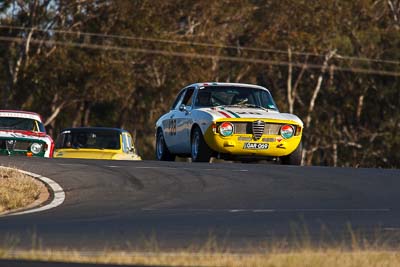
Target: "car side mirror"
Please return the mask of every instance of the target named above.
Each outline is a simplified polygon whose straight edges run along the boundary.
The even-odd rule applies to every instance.
[[[187,108],[185,104],[181,104],[179,108],[179,111],[183,111],[181,112],[186,111],[187,111]]]

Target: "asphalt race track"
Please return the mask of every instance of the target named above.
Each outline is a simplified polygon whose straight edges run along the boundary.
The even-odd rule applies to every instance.
[[[348,236],[349,230],[371,237],[377,232],[397,242],[400,234],[400,170],[281,166],[270,164],[194,163],[143,161],[139,162],[121,161],[46,159],[0,157],[0,164],[40,174],[56,181],[64,188],[66,199],[62,205],[53,209],[37,213],[0,218],[0,245],[17,249],[37,247],[44,248],[98,251],[105,249],[150,249],[154,246],[167,249],[201,246],[214,239],[220,247],[236,250],[245,250],[266,242],[286,238],[291,243],[306,236],[315,241],[337,242]]]

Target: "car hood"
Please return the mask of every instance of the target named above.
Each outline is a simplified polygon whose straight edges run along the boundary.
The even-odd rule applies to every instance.
[[[38,139],[42,140],[46,137],[46,133],[39,132],[35,132],[23,130],[0,130],[0,137],[7,138],[21,138],[34,139]]]
[[[227,106],[220,107],[204,108],[197,109],[209,113],[213,118],[213,120],[224,119],[228,118],[257,119],[277,120],[292,121],[303,126],[303,123],[300,118],[293,114],[285,113],[281,113],[277,111],[258,108],[239,107]]]
[[[108,150],[88,149],[57,149],[54,153],[53,157],[60,158],[73,158],[92,159],[113,159],[117,152]]]

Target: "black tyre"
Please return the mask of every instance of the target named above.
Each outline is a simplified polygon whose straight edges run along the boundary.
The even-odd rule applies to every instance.
[[[157,132],[156,141],[156,159],[162,161],[174,161],[176,156],[174,154],[170,153],[166,145],[162,130],[160,128]]]
[[[192,162],[209,162],[213,152],[208,146],[205,141],[201,131],[197,126],[193,130],[191,140],[191,154]]]
[[[281,157],[281,163],[284,165],[301,165],[302,157],[302,143],[300,143],[296,149],[290,154],[286,156]]]

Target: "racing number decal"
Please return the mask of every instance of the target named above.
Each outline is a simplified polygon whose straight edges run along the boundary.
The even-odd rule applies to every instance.
[[[176,135],[176,119],[171,119],[170,118],[168,127],[169,129],[169,134],[172,136]]]

